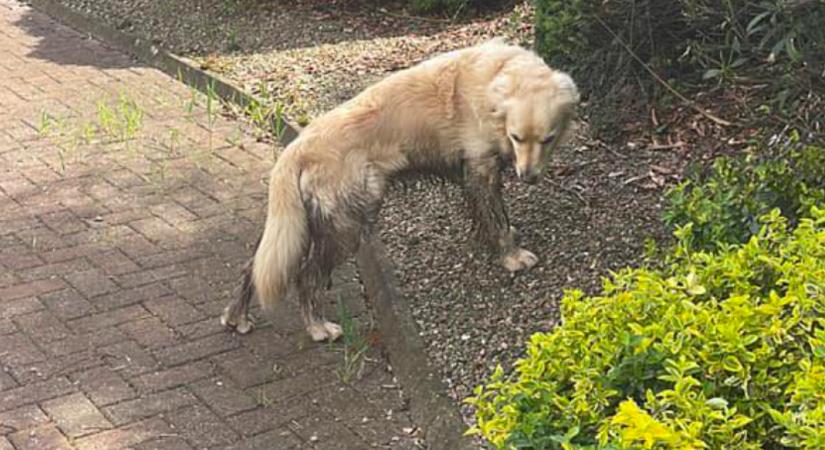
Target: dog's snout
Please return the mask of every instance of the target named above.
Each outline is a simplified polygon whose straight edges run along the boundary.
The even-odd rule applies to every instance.
[[[527,171],[521,174],[521,180],[526,183],[532,185],[536,184],[538,182],[539,178],[539,173],[535,171]]]

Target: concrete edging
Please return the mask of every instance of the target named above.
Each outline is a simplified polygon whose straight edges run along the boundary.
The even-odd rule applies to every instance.
[[[393,369],[410,400],[410,407],[413,418],[422,428],[429,447],[436,449],[461,450],[478,448],[470,437],[462,436],[466,427],[453,400],[446,395],[444,386],[437,371],[432,368],[426,356],[426,346],[420,337],[405,296],[399,291],[393,265],[380,241],[376,238],[362,243],[357,256],[357,262],[367,295],[371,300],[377,315],[377,321],[383,345],[387,351]]]
[[[426,356],[426,348],[419,334],[406,299],[400,292],[393,265],[378,237],[362,244],[357,256],[357,263],[366,292],[376,312],[380,336],[393,368],[410,401],[410,409],[416,423],[421,426],[430,449],[468,450],[477,448],[472,439],[462,435],[466,427],[453,400],[449,398],[437,372],[431,366]],[[105,42],[157,69],[205,93],[210,89],[223,100],[243,107],[260,100],[231,84],[188,63],[184,59],[141,38],[119,31],[71,9],[54,0],[26,0],[31,6],[78,31],[88,34]],[[283,117],[281,144],[286,145],[298,136],[301,128]],[[274,118],[269,125],[273,131],[277,129]]]

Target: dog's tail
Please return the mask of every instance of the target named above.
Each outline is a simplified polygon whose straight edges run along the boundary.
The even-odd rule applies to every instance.
[[[299,265],[307,242],[308,234],[307,216],[303,203],[300,188],[300,180],[301,172],[297,162],[285,154],[278,162],[271,175],[269,189],[269,204],[265,227],[260,243],[254,257],[252,274],[254,285],[262,307],[270,313],[286,293],[292,275]]]

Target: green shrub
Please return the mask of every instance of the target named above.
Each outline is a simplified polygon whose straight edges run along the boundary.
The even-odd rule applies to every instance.
[[[697,174],[668,192],[669,205],[665,215],[665,222],[674,227],[692,223],[692,246],[703,249],[712,249],[720,245],[746,242],[759,228],[758,218],[776,208],[794,224],[808,213],[812,205],[825,203],[825,148],[811,145],[798,149],[787,150],[780,154],[770,152],[763,154],[753,154],[743,158],[721,157],[714,161],[709,176]]]
[[[663,270],[638,269],[622,271],[604,282],[602,295],[588,298],[579,291],[568,291],[562,301],[562,323],[550,333],[536,333],[510,376],[499,367],[487,385],[479,387],[468,401],[476,407],[477,426],[470,431],[480,433],[497,448],[574,449],[825,449],[825,210],[815,208],[792,232],[777,210],[762,218],[763,228],[744,245],[726,248],[717,253],[692,250],[690,225],[677,231],[679,242]]]

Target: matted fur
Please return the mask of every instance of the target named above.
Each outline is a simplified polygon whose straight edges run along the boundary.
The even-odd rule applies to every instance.
[[[327,287],[331,270],[355,250],[363,234],[368,231],[378,210],[388,181],[399,174],[453,171],[463,174],[467,197],[483,239],[499,254],[503,267],[513,271],[531,268],[537,261],[536,256],[516,246],[500,193],[500,160],[513,159],[519,178],[535,183],[549,154],[565,141],[579,96],[573,80],[565,73],[551,69],[533,52],[495,40],[484,44],[444,54],[390,76],[311,123],[282,153],[272,171],[269,188],[269,205],[264,231],[245,281],[244,293],[228,307],[221,321],[244,332],[252,328],[247,316],[250,298],[255,291],[264,308],[270,309],[284,297],[291,282],[296,281],[305,324],[314,340],[335,339],[340,333],[340,327],[317,316],[315,305],[319,289]]]

